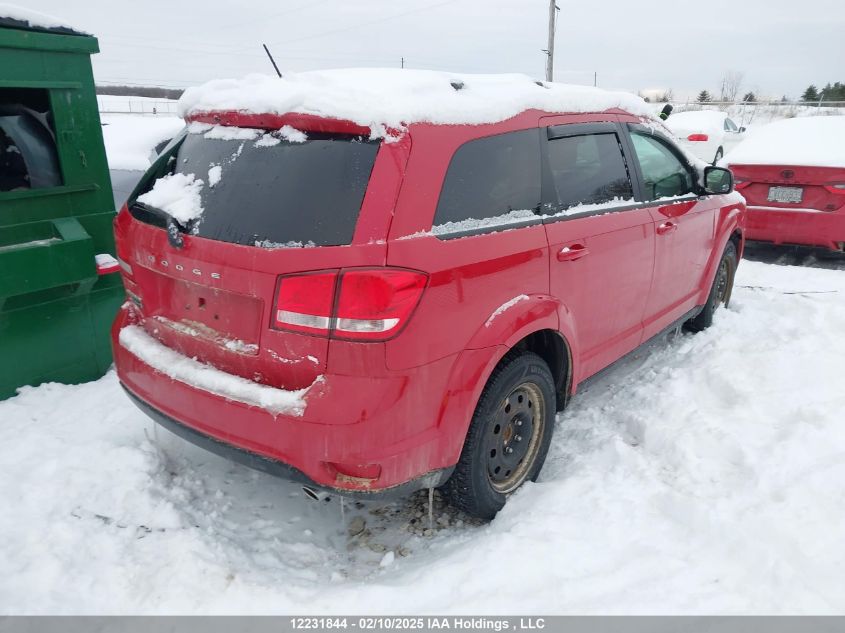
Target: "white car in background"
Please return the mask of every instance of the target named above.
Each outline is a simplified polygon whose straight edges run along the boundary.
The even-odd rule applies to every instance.
[[[737,126],[725,113],[717,110],[700,110],[694,111],[677,112],[670,115],[665,123],[677,138],[680,144],[697,157],[709,163],[716,163],[745,138],[745,128]]]

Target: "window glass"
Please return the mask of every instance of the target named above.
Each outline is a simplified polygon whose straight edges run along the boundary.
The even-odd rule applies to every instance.
[[[458,149],[452,159],[445,178],[434,221],[435,226],[450,223],[495,218],[514,212],[524,211],[527,218],[538,208],[541,200],[540,185],[541,178],[539,134],[537,128],[487,137],[468,142]]]
[[[54,134],[52,129],[47,90],[0,88],[0,191],[10,191],[60,186],[62,182]]]
[[[646,201],[664,198],[684,196],[694,191],[694,185],[692,176],[687,168],[673,152],[662,142],[654,137],[634,132],[631,136],[644,182],[644,194]]]
[[[291,142],[269,135],[243,139],[206,136],[201,133],[188,133],[171,162],[174,173],[201,180],[199,188],[202,213],[189,228],[193,234],[212,239],[246,245],[275,246],[312,245],[319,246],[344,245],[351,243],[380,142],[345,135],[308,133],[305,142]],[[164,221],[161,214],[150,214],[148,206],[133,201],[130,209],[138,220],[160,225]],[[155,186],[157,174],[151,174],[134,196]]]
[[[733,132],[737,132],[738,130],[737,126],[735,124],[731,119],[727,118],[725,120],[725,130],[728,131]]]
[[[618,200],[629,200],[633,198],[632,185],[616,135],[612,133],[565,137],[552,140],[548,143],[549,163],[561,210],[584,204],[597,204]]]

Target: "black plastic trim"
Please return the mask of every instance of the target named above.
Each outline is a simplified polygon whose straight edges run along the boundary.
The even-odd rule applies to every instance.
[[[618,133],[618,128],[617,123],[610,121],[604,122],[576,123],[554,125],[547,127],[547,140],[551,140],[574,136],[579,136],[595,134]]]

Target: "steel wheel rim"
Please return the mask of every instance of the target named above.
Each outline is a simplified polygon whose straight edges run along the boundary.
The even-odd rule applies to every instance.
[[[729,263],[727,259],[723,259],[719,267],[716,282],[716,305],[720,304],[725,301],[727,294],[728,282],[730,273],[729,270]]]
[[[515,490],[526,480],[539,451],[544,429],[546,414],[546,403],[539,386],[525,381],[513,389],[499,404],[487,432],[486,452],[487,458],[487,476],[492,487],[499,493],[507,494]]]

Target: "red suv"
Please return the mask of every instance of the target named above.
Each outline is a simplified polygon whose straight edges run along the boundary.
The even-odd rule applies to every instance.
[[[372,130],[352,122],[304,114],[249,114],[221,110],[190,115],[191,125],[163,152],[115,220],[118,246],[128,298],[112,329],[117,374],[132,399],[157,422],[194,443],[260,470],[301,481],[307,488],[366,498],[441,486],[452,503],[477,517],[492,518],[512,491],[539,473],[549,447],[555,419],[580,384],[656,335],[684,324],[697,331],[710,325],[717,305],[728,301],[743,242],[744,203],[725,168],[693,166],[658,123],[615,109],[594,113],[562,114],[528,109],[504,121],[476,125],[411,123],[391,138],[372,139]],[[181,190],[168,199],[163,182]]]

